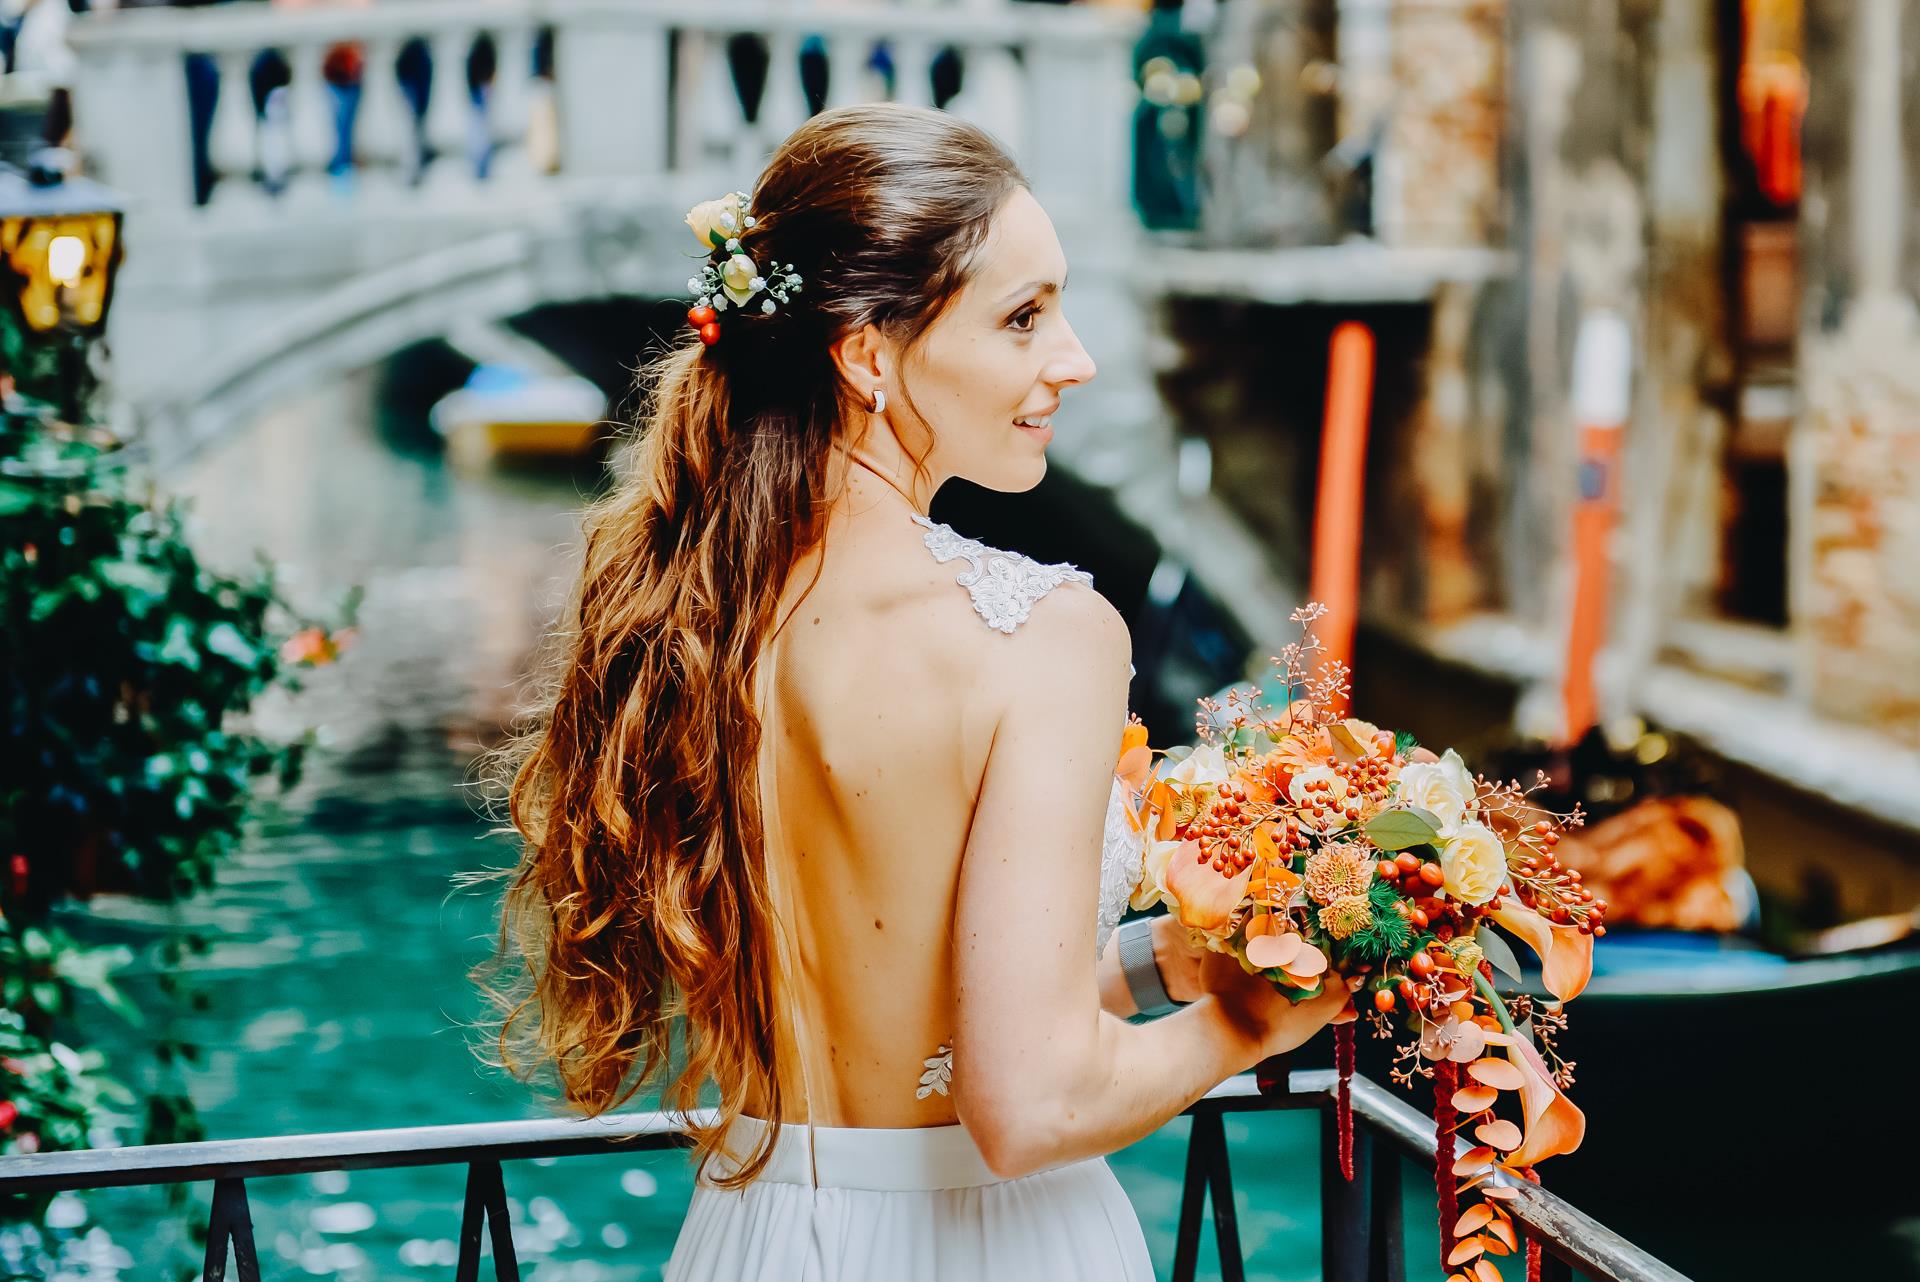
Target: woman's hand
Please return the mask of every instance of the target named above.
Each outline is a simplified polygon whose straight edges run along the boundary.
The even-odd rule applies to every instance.
[[[1251,1052],[1250,1064],[1296,1049],[1329,1023],[1352,1021],[1356,1016],[1351,1003],[1351,992],[1363,982],[1358,978],[1346,980],[1330,975],[1319,996],[1296,1003],[1280,992],[1263,974],[1245,972],[1235,957],[1209,951],[1200,964],[1200,984],[1211,994],[1248,1041]]]

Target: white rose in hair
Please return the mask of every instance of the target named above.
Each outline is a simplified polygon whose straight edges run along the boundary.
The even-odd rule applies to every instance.
[[[722,286],[735,305],[744,305],[757,289],[760,278],[757,266],[751,258],[743,254],[735,254],[720,269]]]
[[[740,193],[734,192],[722,197],[704,201],[694,206],[688,213],[685,220],[703,246],[710,250],[723,247],[729,239],[737,237],[748,224],[744,210],[744,202]]]

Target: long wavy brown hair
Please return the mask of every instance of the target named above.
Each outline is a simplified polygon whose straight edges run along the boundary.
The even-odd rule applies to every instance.
[[[829,350],[838,339],[871,323],[908,352],[966,282],[997,209],[1025,181],[1013,161],[983,132],[943,112],[882,104],[824,112],[796,131],[775,153],[751,197],[756,222],[740,248],[760,263],[791,262],[805,281],[800,296],[771,313],[727,309],[717,345],[683,344],[644,377],[645,407],[618,485],[584,515],[584,566],[553,647],[555,662],[529,727],[493,762],[522,856],[505,878],[497,952],[473,973],[495,1005],[497,1062],[523,1079],[550,1067],[568,1104],[594,1116],[656,1084],[661,1106],[685,1118],[703,1163],[729,1124],[757,1099],[774,1123],[784,1119],[775,1017],[775,935],[758,801],[759,721],[753,698],[756,661],[777,629],[776,606],[796,561],[823,535],[833,448],[859,415]],[[759,1175],[772,1153],[773,1128],[722,1184],[736,1188]],[[705,1126],[689,1118],[711,1081],[718,1089],[717,1117]]]

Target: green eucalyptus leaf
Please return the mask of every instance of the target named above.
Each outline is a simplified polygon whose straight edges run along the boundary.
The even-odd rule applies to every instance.
[[[1390,851],[1400,851],[1435,843],[1439,834],[1439,819],[1430,812],[1418,807],[1383,811],[1366,824],[1364,830],[1366,836],[1377,848]]]
[[[1518,982],[1522,979],[1520,963],[1507,941],[1489,926],[1483,923],[1475,934],[1474,940],[1493,967]]]

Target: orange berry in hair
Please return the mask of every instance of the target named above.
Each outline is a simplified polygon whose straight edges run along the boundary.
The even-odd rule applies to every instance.
[[[699,336],[704,345],[711,346],[719,340],[721,333],[720,327],[717,322],[709,321],[699,326]]]
[[[690,325],[697,329],[714,322],[717,318],[714,309],[708,306],[697,306],[690,309],[687,314],[687,318]]]

